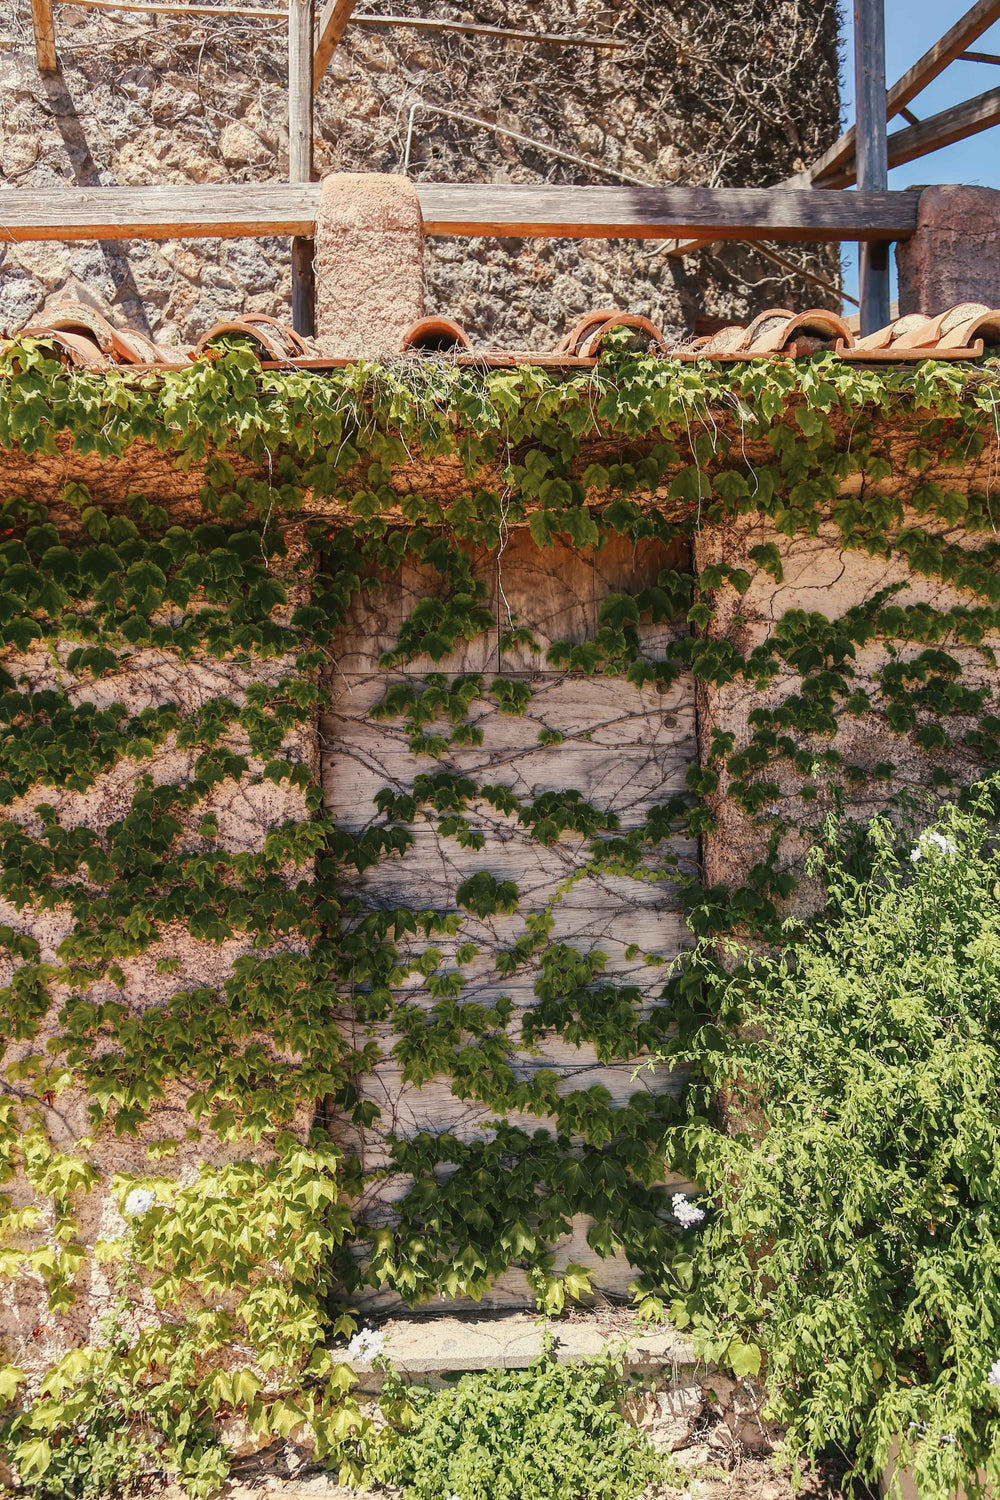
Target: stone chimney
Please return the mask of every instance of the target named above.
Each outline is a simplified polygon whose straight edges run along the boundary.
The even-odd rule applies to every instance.
[[[316,341],[325,356],[384,358],[399,353],[404,332],[424,311],[424,235],[419,201],[415,186],[406,177],[374,173],[336,173],[322,180],[315,235]]]
[[[1000,190],[973,186],[948,185],[925,187],[920,194],[917,230],[910,239],[898,242],[896,250],[899,284],[899,314],[922,313],[931,317],[961,302],[976,302],[1000,308]]]

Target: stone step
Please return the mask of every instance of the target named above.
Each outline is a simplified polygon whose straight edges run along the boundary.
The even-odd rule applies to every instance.
[[[696,1360],[692,1349],[673,1326],[642,1324],[632,1312],[616,1309],[606,1313],[574,1314],[566,1318],[551,1319],[527,1312],[472,1313],[463,1315],[411,1314],[371,1322],[386,1337],[383,1352],[395,1371],[423,1384],[440,1385],[446,1377],[481,1370],[526,1368],[542,1354],[547,1334],[555,1340],[554,1355],[561,1362],[592,1358],[609,1350],[624,1352],[629,1371],[643,1376],[669,1372],[672,1380],[684,1384],[693,1378]],[[376,1392],[381,1388],[383,1373],[358,1360],[346,1360],[358,1377],[361,1392]]]

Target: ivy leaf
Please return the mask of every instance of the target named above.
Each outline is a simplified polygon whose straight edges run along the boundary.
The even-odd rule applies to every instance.
[[[762,1351],[757,1345],[745,1343],[736,1339],[727,1349],[724,1357],[726,1362],[739,1379],[758,1375],[761,1367]]]
[[[558,522],[560,518],[544,510],[536,510],[531,513],[528,523],[529,532],[536,545],[540,548],[553,546],[559,530]]]

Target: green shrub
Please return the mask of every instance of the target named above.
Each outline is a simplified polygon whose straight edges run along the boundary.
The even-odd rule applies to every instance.
[[[437,1391],[404,1385],[398,1375],[388,1374],[382,1400],[390,1422],[373,1445],[370,1475],[400,1488],[409,1500],[579,1500],[629,1500],[655,1479],[663,1479],[667,1465],[638,1430],[627,1423],[620,1409],[627,1389],[621,1361],[609,1353],[595,1360],[561,1365],[546,1354],[525,1370],[492,1370],[463,1376],[453,1387]]]
[[[1000,1309],[1000,867],[992,800],[1000,789],[996,778],[979,789],[973,812],[946,808],[937,826],[905,840],[883,819],[869,828],[871,858],[863,876],[837,845],[835,827],[810,862],[830,892],[827,911],[777,957],[734,953],[711,973],[708,953],[696,959],[715,998],[710,1015],[672,1054],[702,1061],[705,1095],[722,1087],[729,1099],[730,1134],[713,1134],[693,1117],[689,1133],[700,1142],[701,1181],[715,1199],[704,1226],[685,1232],[673,1270],[681,1290],[671,1310],[711,1357],[727,1359],[740,1374],[763,1367],[775,1417],[788,1426],[792,1453],[814,1456],[831,1440],[853,1451],[860,1473],[879,1474],[899,1434],[924,1500],[945,1496],[959,1484],[978,1494],[979,1474],[1000,1486],[1000,1389]]]

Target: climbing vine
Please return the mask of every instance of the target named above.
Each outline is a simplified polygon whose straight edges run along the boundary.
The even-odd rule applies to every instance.
[[[560,936],[558,913],[582,882],[628,880],[678,904],[694,937],[776,937],[801,879],[801,849],[828,815],[874,785],[884,805],[958,792],[1000,761],[1000,716],[991,683],[1000,601],[991,481],[998,434],[996,364],[868,369],[825,356],[716,366],[651,359],[613,341],[604,363],[586,374],[458,370],[445,363],[266,373],[238,343],[163,375],[73,374],[30,341],[1,356],[0,447],[45,461],[68,452],[102,476],[138,441],[198,477],[200,516],[179,525],[162,493],[97,495],[78,477],[51,503],[10,495],[0,508],[0,937],[5,1058],[0,1097],[0,1274],[11,1284],[44,1283],[48,1316],[79,1345],[46,1372],[32,1356],[0,1368],[5,1444],[22,1482],[76,1493],[78,1424],[107,1403],[144,1432],[149,1458],[207,1495],[226,1470],[218,1423],[238,1415],[262,1438],[304,1433],[343,1479],[357,1478],[367,1428],[336,1343],[356,1326],[351,1301],[382,1286],[409,1300],[481,1294],[513,1267],[551,1313],[589,1292],[594,1263],[558,1267],[555,1248],[583,1215],[592,1256],[625,1255],[647,1309],[668,1296],[680,1242],[667,1177],[695,1180],[714,1121],[668,1091],[635,1090],[626,1101],[523,1062],[549,1040],[634,1068],[680,1027],[706,1034],[704,976],[674,965],[671,942],[625,949],[645,978],[617,976],[605,950]],[[700,750],[680,788],[651,801],[631,824],[574,786],[523,794],[501,776],[467,770],[489,715],[535,725],[535,669],[659,696],[688,681],[701,696]],[[405,566],[423,581],[376,665],[382,685],[368,722],[403,735],[414,775],[378,788],[365,827],[346,827],[329,813],[317,772],[314,731],[337,679],[339,645],[355,612]],[[596,555],[614,540],[660,549],[655,579],[602,597],[589,634],[539,645],[530,622],[498,611],[472,556],[502,549],[518,526],[541,553],[555,544]],[[789,543],[804,535],[882,563],[887,581],[837,617],[795,606],[764,622],[759,604],[783,585]],[[365,1152],[381,1111],[370,1081],[388,1054],[408,1089],[438,1081],[481,1112],[475,1132],[381,1130],[379,1153]],[[463,851],[463,873],[448,904],[372,903],[364,877],[407,860],[427,832]],[[574,857],[541,906],[491,858],[490,825]],[[739,816],[750,852],[736,880],[706,881],[698,855]],[[490,637],[492,668],[449,670],[468,645]],[[94,1266],[105,1268],[107,1329],[88,1317]],[[737,727],[715,709],[735,689],[756,700]],[[568,733],[540,716],[536,746],[561,754]],[[117,1233],[94,1234],[94,1201],[114,1203]],[[79,1122],[71,1141],[53,1128],[58,1113]],[[874,761],[864,741],[900,749]]]

